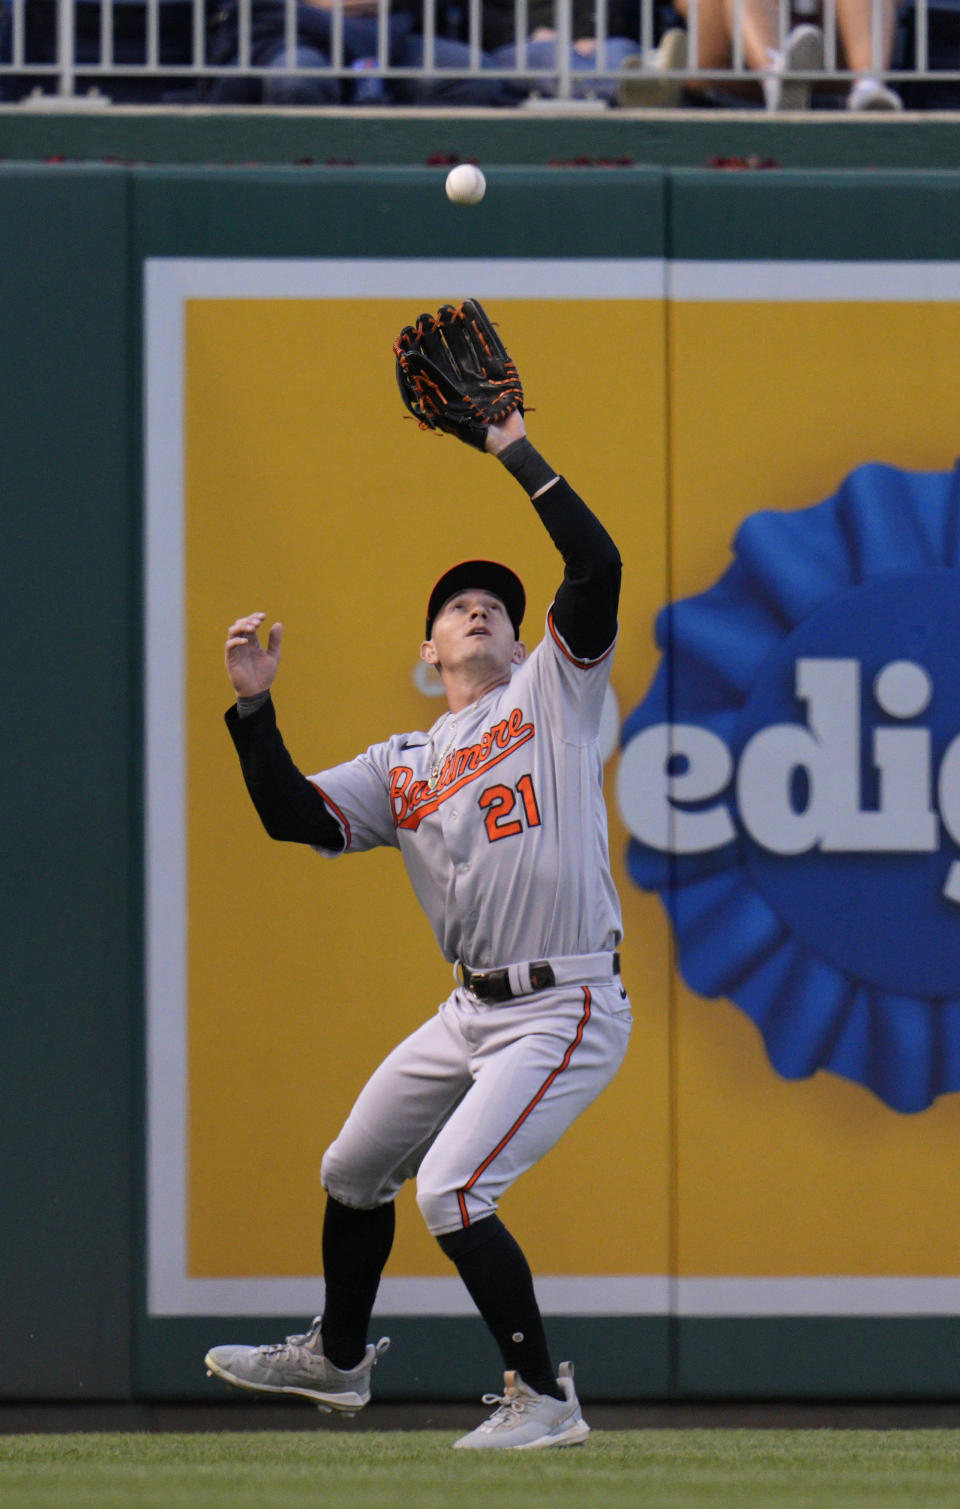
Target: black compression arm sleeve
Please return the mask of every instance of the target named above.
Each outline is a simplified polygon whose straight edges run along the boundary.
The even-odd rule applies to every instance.
[[[339,824],[329,812],[318,790],[294,765],[277,727],[272,698],[254,712],[241,718],[235,705],[224,716],[240,760],[244,781],[266,831],[274,839],[305,843],[336,851],[344,849],[344,837]]]
[[[558,476],[525,436],[500,451],[497,458],[525,489],[564,560],[565,574],[553,606],[553,624],[577,659],[594,660],[604,655],[616,638],[621,569],[620,555],[610,536],[581,498]]]
[[[621,572],[621,560],[616,545],[597,518],[562,477],[531,501],[564,560],[564,578],[556,596],[553,609],[554,626],[577,659],[596,660],[608,650],[616,638]]]

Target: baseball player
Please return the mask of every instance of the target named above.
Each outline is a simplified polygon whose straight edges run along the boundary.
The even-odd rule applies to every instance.
[[[227,633],[226,666],[238,700],[226,715],[250,795],[269,835],[340,856],[387,844],[397,848],[457,983],[437,1012],[388,1056],[366,1084],[322,1162],[324,1310],[305,1333],[273,1346],[217,1346],[204,1359],[209,1372],[242,1389],[305,1396],[324,1409],[353,1414],[370,1399],[370,1372],[390,1342],[367,1343],[371,1313],[394,1234],[394,1199],[404,1180],[416,1178],[419,1211],[467,1289],[502,1353],[506,1381],[490,1418],[454,1444],[467,1450],[577,1445],[588,1437],[568,1361],[552,1367],[528,1261],[496,1212],[501,1195],[547,1152],[616,1074],[627,1048],[632,1016],[619,973],[620,907],[610,873],[598,732],[616,636],[621,563],[615,545],[589,508],[526,439],[520,379],[480,305],[468,300],[406,328],[396,345],[401,393],[422,425],[444,429],[495,456],[525,490],[565,564],[541,643],[528,655],[519,635],[525,606],[524,586],[509,567],[482,559],[455,564],[429,594],[421,657],[441,678],[448,708],[429,731],[398,734],[343,764],[307,777],[294,766],[277,729],[271,692],[281,650],[282,625],[274,624],[262,646],[263,612],[240,617]]]

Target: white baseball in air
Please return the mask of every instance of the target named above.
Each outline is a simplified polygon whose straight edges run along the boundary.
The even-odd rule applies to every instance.
[[[445,185],[447,195],[453,203],[471,205],[481,202],[486,190],[486,181],[483,172],[475,164],[461,163],[450,170],[447,176]]]

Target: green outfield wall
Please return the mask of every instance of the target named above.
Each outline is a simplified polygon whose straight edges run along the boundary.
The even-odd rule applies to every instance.
[[[422,166],[435,159],[455,157],[502,165],[708,166],[714,160],[742,160],[785,167],[860,167],[960,168],[960,122],[956,113],[910,112],[889,118],[851,117],[841,110],[815,110],[804,119],[768,117],[762,110],[698,109],[666,112],[570,109],[456,110],[397,108],[267,110],[191,107],[55,106],[0,106],[0,156],[9,161],[116,161],[134,163],[247,163],[315,165]]]
[[[771,137],[747,119],[704,133],[655,123],[528,122],[508,139],[485,120],[438,122],[329,124],[318,137],[309,118],[246,125],[244,166],[208,165],[231,150],[230,126],[212,118],[141,121],[120,140],[106,117],[79,122],[64,163],[32,160],[57,152],[58,121],[7,112],[0,116],[0,406],[8,762],[1,798],[4,840],[0,1108],[5,1156],[0,1198],[0,1400],[219,1399],[199,1364],[205,1346],[227,1339],[272,1340],[302,1324],[305,1314],[155,1310],[149,1292],[147,1086],[155,1071],[146,1013],[148,871],[145,835],[145,265],[157,259],[291,262],[456,261],[781,264],[788,280],[799,264],[918,266],[917,299],[928,267],[960,266],[960,165],[955,124],[919,122],[910,135],[825,123]],[[682,1313],[668,1301],[648,1313],[549,1315],[550,1337],[577,1359],[586,1399],[951,1399],[960,1396],[960,1318],[941,1312],[759,1314]],[[470,1316],[392,1316],[393,1350],[377,1372],[383,1398],[474,1398],[497,1377],[493,1348]],[[489,194],[477,211],[452,208],[442,194],[443,167],[423,164],[440,151],[489,163]],[[896,432],[898,351],[881,326],[864,364],[881,364],[891,426]],[[905,465],[951,465],[947,420],[936,419],[926,453],[904,442]],[[714,154],[777,156],[782,168],[722,174],[704,165]],[[669,391],[670,338],[634,356]],[[628,1189],[610,1221],[643,1224],[648,1214]],[[683,1159],[665,1152],[664,1202],[674,1202]],[[802,379],[813,390],[831,375],[815,368]],[[792,399],[799,428],[805,425],[803,388]],[[589,357],[603,383],[603,350]]]

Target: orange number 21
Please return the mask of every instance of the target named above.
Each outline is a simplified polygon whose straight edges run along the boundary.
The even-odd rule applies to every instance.
[[[514,790],[505,785],[499,784],[487,788],[478,799],[478,805],[486,812],[485,823],[489,840],[493,842],[522,833],[524,825],[519,816],[510,818],[517,802]],[[521,797],[523,813],[528,827],[538,827],[541,821],[531,776],[525,773],[516,784],[516,792]]]

